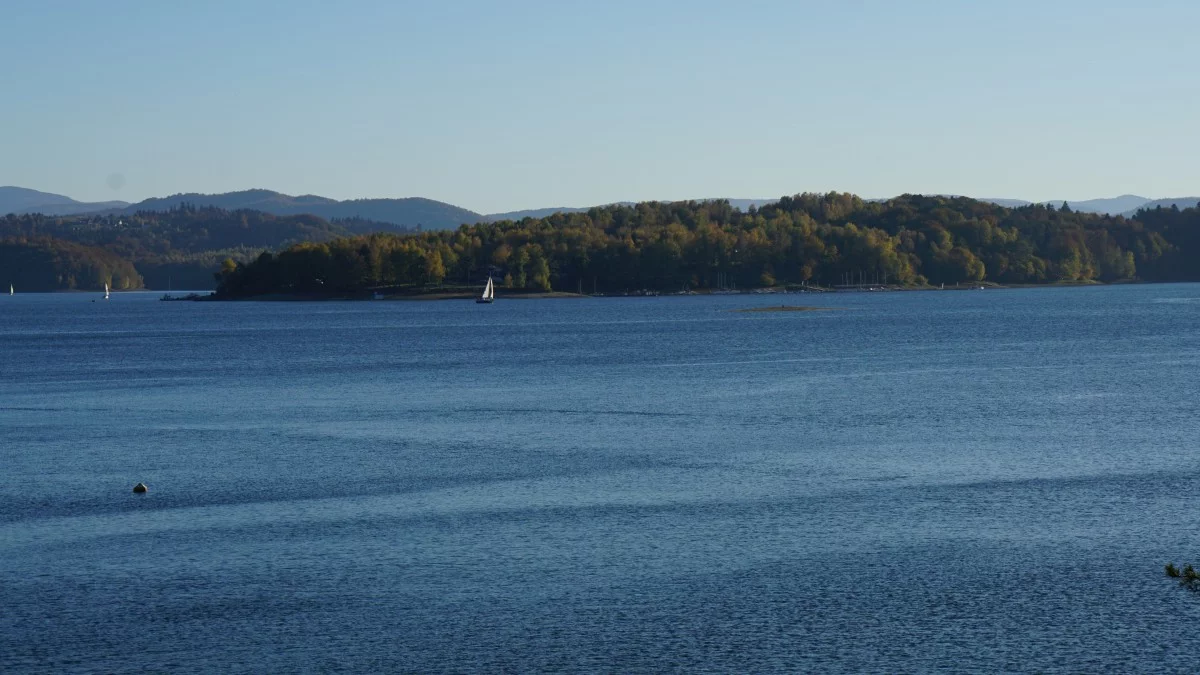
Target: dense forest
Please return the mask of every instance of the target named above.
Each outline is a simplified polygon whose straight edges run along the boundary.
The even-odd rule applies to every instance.
[[[330,221],[307,215],[277,216],[257,211],[234,211],[184,204],[167,211],[118,215],[51,217],[38,214],[12,215],[0,218],[0,240],[4,243],[5,257],[0,258],[0,280],[26,291],[79,289],[99,290],[106,281],[116,289],[157,288],[205,289],[214,287],[214,274],[225,259],[248,263],[264,250],[276,250],[298,242],[318,242],[384,229],[398,230],[396,226],[358,218]]]
[[[614,205],[581,212],[463,226],[456,230],[406,235],[376,234],[296,244],[276,254],[264,253],[248,264],[227,260],[219,275],[219,296],[242,297],[264,294],[362,291],[373,287],[479,283],[490,274],[509,288],[616,293],[810,284],[825,286],[865,283],[905,286],[991,282],[1010,284],[1133,280],[1164,281],[1200,279],[1200,208],[1147,210],[1132,218],[1082,213],[1041,205],[1007,208],[971,199],[907,195],[881,202],[866,201],[849,194],[802,194],[743,213],[724,201]]]
[[[143,279],[130,262],[109,251],[49,237],[0,237],[0,267],[7,283],[22,291],[65,290],[100,290],[107,282],[113,290],[130,290],[143,288]]]
[[[1200,208],[1143,210],[1131,218],[1083,213],[1040,205],[1009,208],[970,199],[907,195],[886,201],[867,201],[848,194],[802,194],[743,212],[722,201],[614,205],[577,212],[464,226],[448,231],[395,233],[396,227],[358,218],[331,221],[308,215],[279,216],[251,210],[233,211],[184,203],[168,211],[117,215],[58,217],[14,214],[0,219],[0,277],[24,290],[127,288],[211,288],[217,279],[221,296],[243,297],[266,293],[362,292],[370,288],[480,284],[489,274],[507,288],[615,293],[799,285],[834,286],[863,283],[905,286],[990,282],[1005,284],[1137,280],[1153,281],[1200,280]]]

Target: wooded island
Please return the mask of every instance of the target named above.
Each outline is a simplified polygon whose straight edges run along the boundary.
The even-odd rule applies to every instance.
[[[260,212],[181,206],[168,211],[119,216],[54,217],[27,215],[0,217],[0,275],[20,291],[115,288],[211,288],[215,279],[219,297],[240,298],[269,294],[305,295],[369,293],[376,287],[404,288],[415,294],[447,285],[481,285],[491,275],[500,287],[516,290],[614,293],[695,291],[806,285],[878,284],[905,287],[962,283],[1035,284],[1100,281],[1200,281],[1200,208],[1158,208],[1127,217],[1074,212],[1065,206],[1032,205],[1010,208],[967,198],[907,195],[884,201],[870,201],[845,193],[799,194],[762,207],[739,211],[725,201],[656,202],[598,207],[586,211],[471,225],[448,231],[407,231],[361,219],[328,221],[312,215],[277,216]]]
[[[1200,208],[1144,211],[1133,218],[1082,213],[1040,205],[1012,209],[966,198],[905,196],[882,202],[865,201],[850,194],[800,195],[742,213],[724,201],[655,203],[595,208],[585,212],[467,226],[451,231],[407,235],[377,234],[295,245],[276,254],[264,253],[248,265],[227,261],[219,274],[218,296],[234,298],[274,293],[311,293],[361,290],[376,287],[482,283],[489,274],[497,277],[505,288],[613,293],[768,287],[808,284],[827,286],[862,283],[909,287],[986,281],[1007,284],[1134,280],[1157,281],[1200,280]]]

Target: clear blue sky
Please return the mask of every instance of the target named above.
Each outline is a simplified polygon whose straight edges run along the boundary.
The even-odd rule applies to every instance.
[[[62,193],[82,200],[139,199],[184,191],[216,192],[259,187],[339,198],[425,196],[484,212],[629,200],[775,196],[805,191],[842,190],[875,197],[915,191],[1033,199],[1080,199],[1132,192],[1156,198],[1200,194],[1200,3],[1194,0],[822,1],[538,1],[184,2],[7,0],[0,17],[0,183]]]

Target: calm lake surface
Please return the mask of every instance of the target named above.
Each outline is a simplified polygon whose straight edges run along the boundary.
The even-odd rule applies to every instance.
[[[368,670],[518,672],[1054,671],[1196,672],[1200,599],[1163,576],[1163,563],[1200,562],[1200,284],[1088,288],[826,295],[679,297],[473,302],[164,303],[154,294],[115,294],[107,304],[82,294],[0,296],[0,671]],[[837,308],[820,312],[736,313],[728,310],[783,303]],[[129,491],[140,480],[151,487],[143,497]]]

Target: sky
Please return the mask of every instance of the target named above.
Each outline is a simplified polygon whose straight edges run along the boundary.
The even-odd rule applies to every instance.
[[[655,199],[754,198],[836,190],[877,198],[910,192],[1049,200],[1117,196],[1177,197],[1200,194],[1200,3],[1190,0],[976,0],[751,0],[733,1],[586,0],[268,2],[255,0],[190,2],[6,0],[0,25],[0,182],[94,201],[259,188],[337,198],[424,196],[483,212]]]

